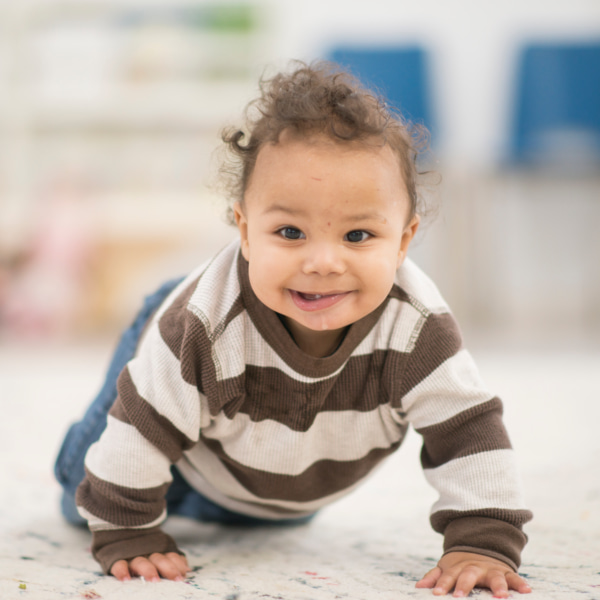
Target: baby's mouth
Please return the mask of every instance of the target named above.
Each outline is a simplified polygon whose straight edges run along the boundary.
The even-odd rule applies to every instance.
[[[336,304],[348,295],[351,292],[345,292],[337,291],[327,294],[307,293],[294,290],[290,290],[291,297],[297,307],[302,310],[309,311],[321,310],[332,306]]]
[[[302,298],[309,301],[321,299],[323,297],[328,295],[325,294],[310,294],[301,292],[297,292]]]

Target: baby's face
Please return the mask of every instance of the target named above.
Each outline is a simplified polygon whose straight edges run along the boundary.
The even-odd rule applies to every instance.
[[[366,146],[358,143],[339,144],[321,137],[300,140],[284,136],[279,143],[267,145],[261,149],[245,195],[244,205],[236,204],[234,210],[241,237],[243,255],[249,262],[249,278],[254,292],[265,305],[282,315],[295,340],[306,350],[327,336],[333,342],[341,336],[345,327],[367,315],[381,304],[391,289],[396,271],[404,259],[410,242],[418,226],[418,216],[409,221],[409,201],[396,157],[388,146]]]

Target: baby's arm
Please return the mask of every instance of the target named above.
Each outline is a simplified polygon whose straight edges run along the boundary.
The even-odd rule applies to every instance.
[[[423,437],[421,460],[426,478],[441,496],[432,509],[431,522],[434,529],[444,535],[444,555],[436,568],[419,581],[419,586],[450,590],[456,583],[459,591],[478,585],[489,586],[495,593],[504,587],[521,589],[524,582],[514,574],[520,563],[521,551],[527,540],[521,526],[532,517],[522,500],[514,453],[502,420],[502,402],[488,391],[482,383],[470,354],[463,348],[460,333],[451,314],[431,314],[422,329],[405,371],[402,393],[402,405],[406,417]]]
[[[118,573],[121,579],[142,572],[153,577],[164,572],[166,577],[178,577],[171,567],[170,555],[179,553],[175,541],[158,527],[166,517],[166,494],[172,479],[170,468],[199,438],[201,395],[195,380],[191,352],[184,353],[181,346],[194,346],[185,337],[188,315],[186,310],[187,300],[184,294],[149,328],[137,356],[126,366],[117,382],[118,396],[108,415],[107,426],[98,442],[90,447],[85,459],[86,477],[78,488],[76,499],[80,513],[86,518],[93,534],[92,552],[106,573]]]
[[[433,588],[433,595],[446,595],[454,588],[454,597],[467,597],[475,586],[489,588],[496,598],[507,598],[511,589],[523,594],[532,592],[527,582],[505,563],[487,556],[464,552],[451,552],[442,557],[435,568],[431,570],[416,584],[416,588]]]

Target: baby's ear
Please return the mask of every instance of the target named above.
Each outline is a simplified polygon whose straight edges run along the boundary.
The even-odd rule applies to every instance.
[[[399,268],[403,262],[406,256],[409,246],[417,231],[420,223],[420,216],[415,214],[409,223],[405,228],[402,235],[400,248],[399,250],[397,262],[397,268]]]
[[[249,261],[249,259],[248,225],[247,220],[242,204],[240,202],[236,202],[233,206],[233,211],[236,224],[240,233],[241,247],[242,254],[247,261]]]

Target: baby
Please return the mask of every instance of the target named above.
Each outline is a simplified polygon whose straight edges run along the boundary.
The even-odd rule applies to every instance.
[[[123,581],[135,576],[181,580],[189,569],[186,559],[160,525],[170,513],[208,521],[253,524],[298,524],[359,486],[373,469],[400,446],[410,423],[423,438],[422,467],[440,496],[431,513],[432,528],[444,535],[444,552],[437,566],[416,583],[438,595],[466,596],[476,586],[487,587],[498,597],[532,591],[517,572],[526,538],[521,526],[531,518],[521,499],[513,452],[501,418],[502,402],[483,388],[474,363],[462,344],[457,324],[434,284],[405,256],[419,226],[415,137],[405,122],[348,75],[322,63],[302,66],[264,82],[246,133],[237,130],[223,135],[235,163],[232,212],[240,237],[183,280],[167,284],[151,297],[121,341],[101,392],[82,421],[70,429],[58,459],[55,473],[64,488],[63,512],[71,523],[87,522],[93,534],[92,553],[105,571]]]

